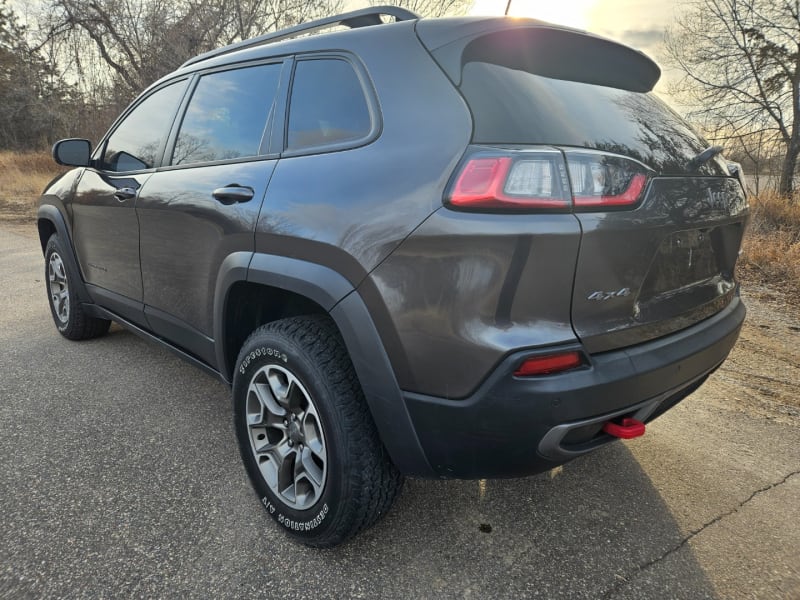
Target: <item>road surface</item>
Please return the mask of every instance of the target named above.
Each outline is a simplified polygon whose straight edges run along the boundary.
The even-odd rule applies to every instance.
[[[393,510],[383,521],[341,548],[324,551],[307,549],[288,540],[263,512],[237,456],[226,387],[163,350],[116,326],[102,339],[75,344],[60,337],[51,322],[44,290],[42,256],[33,232],[0,223],[0,597],[97,597],[430,598],[800,598],[800,411],[787,399],[797,389],[800,324],[771,309],[768,302],[751,299],[751,332],[768,340],[743,341],[745,352],[678,407],[649,426],[644,438],[609,445],[556,471],[527,479],[477,482],[409,480]],[[795,358],[775,366],[780,349],[768,347],[775,336]]]

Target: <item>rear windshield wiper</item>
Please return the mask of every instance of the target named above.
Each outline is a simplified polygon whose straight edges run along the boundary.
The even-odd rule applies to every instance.
[[[723,146],[715,145],[707,148],[688,161],[686,167],[689,172],[692,172],[696,170],[701,166],[709,161],[724,150]]]

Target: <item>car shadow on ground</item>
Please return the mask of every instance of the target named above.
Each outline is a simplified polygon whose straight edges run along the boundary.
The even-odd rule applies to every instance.
[[[623,443],[614,443],[552,472],[523,479],[476,481],[408,481],[403,496],[382,524],[353,541],[345,554],[365,556],[393,580],[406,583],[413,590],[419,573],[425,573],[430,591],[454,596],[551,597],[615,597],[627,593],[642,596],[641,579],[652,565],[680,548],[685,537],[652,483]],[[687,553],[681,553],[675,586],[658,590],[651,587],[644,595],[651,597],[713,597],[713,588],[699,564]]]

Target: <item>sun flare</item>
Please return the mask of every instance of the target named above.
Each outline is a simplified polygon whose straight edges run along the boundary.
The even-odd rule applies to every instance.
[[[502,15],[509,5],[509,16],[528,17],[586,30],[589,26],[589,13],[598,0],[511,0],[510,6],[507,0],[475,0],[469,14],[478,15]]]

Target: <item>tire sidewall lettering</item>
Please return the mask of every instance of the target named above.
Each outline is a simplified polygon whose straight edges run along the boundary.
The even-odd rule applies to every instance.
[[[329,512],[328,504],[324,503],[320,510],[314,518],[310,520],[304,521],[291,518],[278,511],[276,507],[269,498],[268,496],[262,496],[261,502],[273,518],[281,525],[287,529],[295,531],[312,531],[321,525]]]
[[[272,358],[285,364],[288,363],[288,357],[286,353],[278,349],[265,346],[260,346],[247,354],[242,361],[239,367],[239,371],[241,375],[245,375],[248,369],[253,362],[260,358]]]

